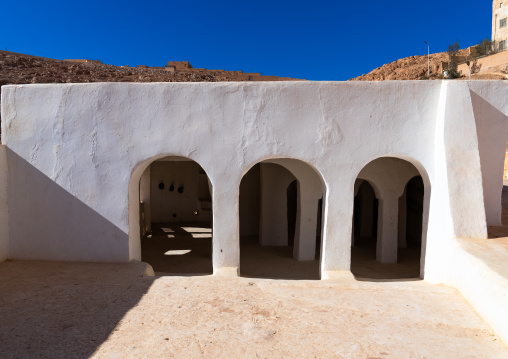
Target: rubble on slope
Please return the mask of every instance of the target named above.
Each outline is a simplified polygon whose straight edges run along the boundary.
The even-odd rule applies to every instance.
[[[350,79],[349,81],[375,81],[398,80],[418,80],[426,77],[428,70],[428,61],[427,54],[423,56],[412,56],[400,59],[377,68],[368,73],[355,78]],[[442,70],[442,63],[448,61],[448,56],[447,52],[439,52],[441,53],[430,54],[430,77],[435,79],[442,78],[441,74]],[[473,75],[473,79],[505,79],[505,76],[499,74],[482,72],[482,73]],[[468,53],[468,49],[458,50],[458,56],[466,56]],[[466,78],[465,73],[463,78]]]

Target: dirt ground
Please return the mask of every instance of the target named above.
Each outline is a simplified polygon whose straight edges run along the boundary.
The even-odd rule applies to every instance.
[[[144,263],[107,264],[24,261],[0,262],[0,345],[2,358],[395,358],[507,358],[508,350],[456,290],[447,287],[430,285],[423,281],[360,282],[352,279],[336,281],[303,281],[203,276],[189,277],[143,277]]]
[[[319,261],[300,262],[293,260],[289,248],[262,248],[252,239],[243,240],[241,247],[242,277],[216,277],[199,273],[172,276],[166,274],[192,267],[196,273],[211,267],[211,230],[203,226],[181,227],[161,226],[150,239],[152,247],[144,245],[143,252],[159,276],[146,276],[148,265],[139,261],[126,264],[73,263],[13,260],[0,263],[0,358],[312,358],[508,358],[508,349],[455,289],[431,284],[416,278],[418,269],[416,253],[402,253],[400,265],[383,265],[376,263],[368,249],[354,248],[352,269],[358,279],[317,280]],[[500,273],[508,275],[505,260],[508,249],[508,186],[503,192],[503,227],[488,228],[491,239],[466,242],[473,252]]]

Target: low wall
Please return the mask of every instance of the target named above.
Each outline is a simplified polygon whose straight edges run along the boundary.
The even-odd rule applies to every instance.
[[[465,240],[459,238],[451,241],[448,253],[450,261],[447,271],[449,277],[444,280],[444,284],[457,288],[481,316],[494,330],[504,343],[508,345],[508,270],[502,270],[502,266],[508,259],[508,252],[490,246],[487,240]],[[475,251],[484,252],[479,255],[475,255]]]
[[[478,64],[481,64],[481,70],[485,70],[489,68],[499,66],[504,64],[508,64],[508,51],[502,51],[504,52],[497,53],[493,55],[478,59]],[[463,62],[463,64],[458,65],[458,70],[461,71],[464,75],[468,76],[469,72],[467,64]]]

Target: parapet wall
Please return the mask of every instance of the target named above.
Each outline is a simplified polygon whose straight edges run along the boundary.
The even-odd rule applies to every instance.
[[[478,65],[481,65],[481,71],[484,71],[488,69],[492,70],[497,67],[501,67],[500,70],[506,70],[508,67],[508,51],[503,51],[489,56],[483,57],[478,59]],[[469,75],[469,68],[466,63],[461,63],[463,64],[458,65],[457,69],[463,73],[466,77]]]

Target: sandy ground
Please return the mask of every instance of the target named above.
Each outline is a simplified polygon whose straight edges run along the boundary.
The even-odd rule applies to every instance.
[[[447,287],[430,285],[423,281],[362,282],[351,279],[336,281],[301,281],[203,276],[191,277],[143,277],[144,263],[107,264],[25,261],[0,262],[0,357],[5,358],[326,358],[508,358],[508,350],[456,290]]]
[[[211,236],[208,228],[194,227],[161,229],[150,239],[152,246],[144,247],[144,255],[162,276],[144,276],[148,267],[145,263],[110,264],[27,261],[8,261],[0,263],[0,358],[366,358],[508,358],[508,349],[456,290],[415,279],[400,279],[417,275],[416,253],[401,253],[399,265],[381,265],[373,260],[373,254],[361,248],[353,249],[353,269],[359,280],[351,278],[329,281],[318,281],[318,261],[294,262],[289,248],[262,248],[253,240],[243,240],[241,247],[242,277],[186,276],[170,276],[166,274],[192,268],[194,272],[210,270]],[[508,186],[503,192],[503,226],[488,228],[491,239],[463,241],[472,254],[482,258],[499,273],[508,276]],[[263,275],[271,279],[249,278]],[[191,247],[193,252],[181,253]]]

